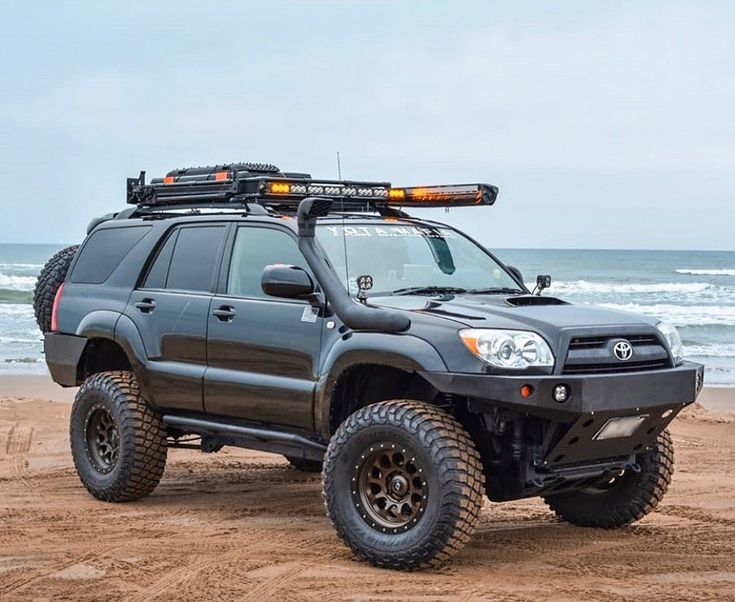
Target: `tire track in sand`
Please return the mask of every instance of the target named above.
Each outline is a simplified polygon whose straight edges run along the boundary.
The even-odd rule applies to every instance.
[[[6,455],[11,456],[14,476],[14,480],[18,481],[22,486],[29,487],[29,482],[26,477],[28,472],[28,454],[31,447],[33,436],[33,428],[21,426],[16,423],[11,426],[7,434],[5,449]]]

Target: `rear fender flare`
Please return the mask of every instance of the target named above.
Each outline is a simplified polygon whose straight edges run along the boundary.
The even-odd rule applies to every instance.
[[[314,422],[317,434],[326,440],[330,439],[330,421],[331,401],[335,386],[345,370],[360,364],[382,365],[403,370],[407,372],[434,371],[445,372],[447,368],[445,363],[435,348],[423,339],[409,335],[368,332],[352,332],[349,337],[339,339],[328,352],[322,363],[315,393],[314,406]]]
[[[137,378],[142,391],[147,401],[155,408],[155,402],[148,393],[151,391],[149,373],[146,367],[148,363],[147,356],[142,335],[133,321],[127,316],[122,313],[117,321],[114,332],[114,341],[123,349],[131,364],[133,371]]]
[[[144,362],[145,355],[139,354],[143,349],[141,336],[134,324],[126,317],[116,312],[107,310],[99,310],[86,315],[82,320],[76,330],[75,334],[80,337],[84,337],[89,341],[93,339],[105,339],[115,343],[120,346],[128,359],[134,373],[140,382],[142,388],[145,377]],[[129,336],[122,338],[118,336],[119,325],[122,318],[126,320],[132,325],[133,332],[125,333]],[[80,362],[84,356],[85,348],[79,358]]]
[[[98,310],[85,315],[77,327],[75,335],[85,337],[89,339],[100,338],[114,340],[115,327],[120,315],[119,313],[107,310]]]

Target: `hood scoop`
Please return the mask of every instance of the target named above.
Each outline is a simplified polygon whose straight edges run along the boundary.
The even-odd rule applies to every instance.
[[[506,302],[510,305],[516,307],[539,306],[565,305],[570,303],[554,297],[546,297],[531,295],[525,295],[523,296],[511,297],[506,299]]]

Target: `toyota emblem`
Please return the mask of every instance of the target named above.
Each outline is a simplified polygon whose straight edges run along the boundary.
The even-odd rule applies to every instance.
[[[632,357],[633,353],[633,348],[631,344],[626,340],[622,340],[615,343],[613,348],[613,352],[616,358],[621,361],[627,361]]]

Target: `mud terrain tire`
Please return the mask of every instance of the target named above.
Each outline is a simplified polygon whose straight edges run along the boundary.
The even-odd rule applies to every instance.
[[[466,431],[449,413],[428,404],[410,400],[393,400],[370,405],[357,411],[345,420],[334,435],[326,452],[323,473],[323,496],[329,517],[339,536],[357,555],[379,567],[403,570],[441,566],[470,541],[478,522],[483,501],[484,479],[479,453]]]
[[[70,265],[79,247],[75,245],[61,250],[51,257],[42,268],[35,285],[33,296],[33,305],[36,321],[42,333],[51,332],[51,319],[54,300],[58,289],[65,279]]]
[[[94,374],[85,380],[75,398],[70,419],[70,438],[73,460],[80,479],[91,495],[103,501],[118,502],[132,501],[144,497],[154,490],[163,475],[167,456],[166,433],[159,416],[150,408],[142,395],[136,377],[129,371],[114,371]]]
[[[610,529],[624,527],[642,518],[654,510],[665,494],[671,481],[674,465],[674,450],[669,432],[664,430],[650,449],[638,455],[636,460],[641,469],[638,473],[628,470],[605,489],[575,491],[544,497],[545,501],[558,517],[575,525]]]

